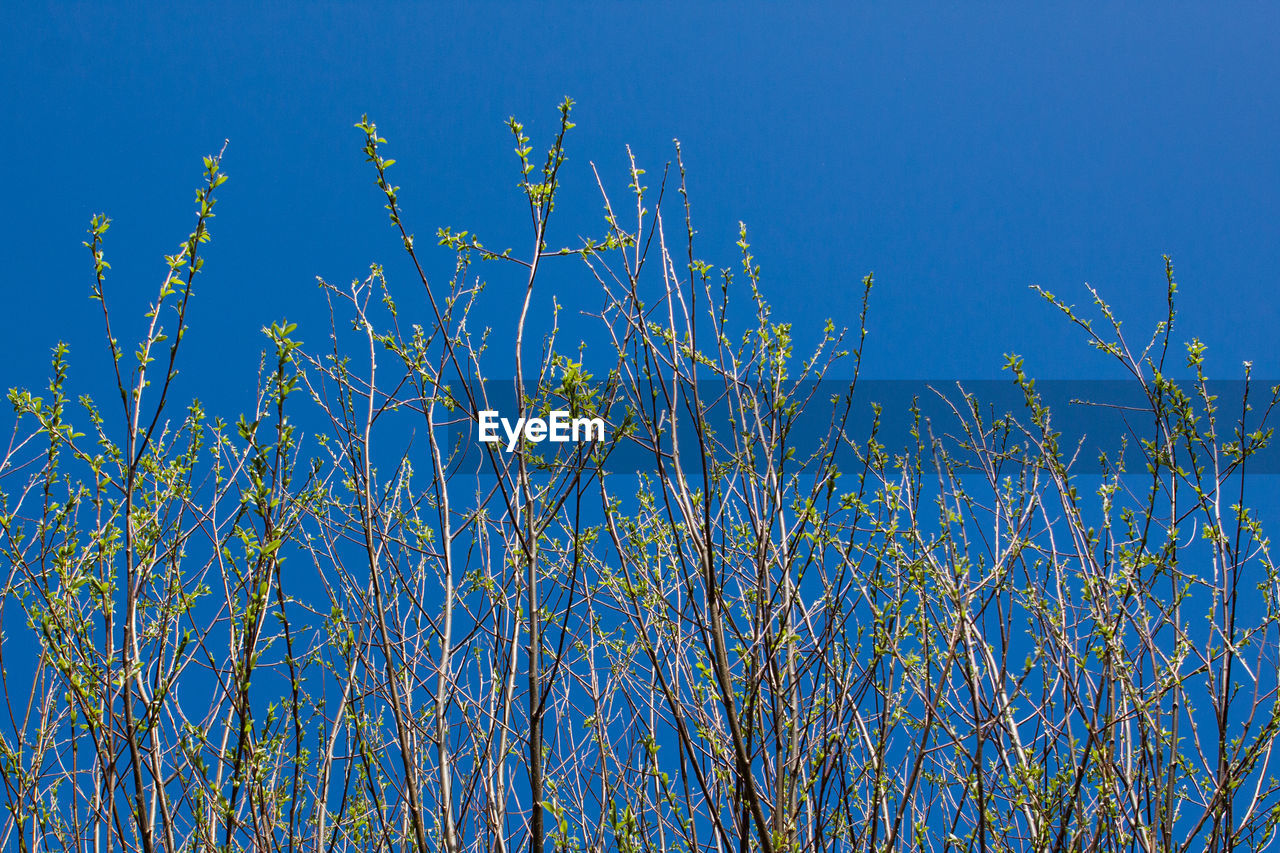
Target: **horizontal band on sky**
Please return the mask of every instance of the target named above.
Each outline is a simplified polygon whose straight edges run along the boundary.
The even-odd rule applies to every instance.
[[[548,463],[593,453],[606,469],[619,473],[655,470],[657,452],[672,453],[671,421],[676,423],[675,441],[687,448],[703,438],[726,448],[746,448],[749,433],[757,453],[783,430],[797,464],[832,447],[840,458],[862,450],[872,438],[890,455],[933,442],[955,455],[977,441],[1015,453],[1044,441],[1023,388],[1011,380],[932,379],[787,382],[764,397],[760,389],[736,388],[719,379],[675,385],[656,382],[613,388],[606,382],[592,382],[572,389],[527,387],[524,408],[518,404],[512,383],[490,379],[474,413],[463,399],[447,417],[438,412],[455,465],[481,461],[488,449],[511,454],[523,443],[526,452]],[[1048,412],[1047,428],[1076,473],[1145,472],[1149,442],[1163,442],[1154,417],[1157,407],[1197,418],[1203,426],[1212,415],[1220,438],[1254,447],[1245,464],[1252,473],[1280,473],[1280,452],[1267,441],[1274,390],[1280,380],[1209,380],[1203,388],[1191,381],[1177,381],[1162,393],[1130,380],[1048,380],[1034,383],[1035,401]],[[700,409],[706,428],[701,439],[692,414]]]

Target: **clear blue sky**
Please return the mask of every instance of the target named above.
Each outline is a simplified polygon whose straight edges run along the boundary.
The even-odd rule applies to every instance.
[[[323,314],[314,276],[346,282],[399,252],[351,125],[366,111],[390,140],[408,216],[421,236],[441,225],[477,230],[498,245],[523,222],[504,119],[515,113],[545,142],[564,94],[578,102],[567,187],[594,212],[587,161],[625,188],[623,144],[630,143],[656,176],[678,136],[685,147],[704,256],[731,264],[737,221],[745,219],[780,317],[817,330],[826,316],[854,323],[860,276],[876,271],[867,372],[874,377],[998,377],[1003,352],[1019,351],[1040,377],[1104,377],[1115,373],[1027,289],[1034,282],[1085,303],[1084,281],[1100,287],[1139,338],[1163,308],[1161,253],[1173,254],[1182,287],[1180,341],[1197,334],[1209,343],[1214,375],[1234,376],[1245,358],[1264,376],[1280,376],[1276,275],[1280,267],[1280,16],[1275,5],[1073,4],[1070,11],[933,3],[900,7],[607,4],[314,5],[149,7],[11,4],[0,14],[0,100],[8,124],[0,140],[1,386],[41,383],[55,341],[72,343],[73,369],[86,384],[106,376],[83,233],[92,212],[104,211],[116,220],[107,246],[118,313],[135,315],[161,279],[162,259],[188,232],[201,158],[229,138],[224,192],[196,305],[185,372],[200,394],[251,392],[262,324],[286,315],[317,343]],[[446,275],[452,261],[440,249],[432,274]]]

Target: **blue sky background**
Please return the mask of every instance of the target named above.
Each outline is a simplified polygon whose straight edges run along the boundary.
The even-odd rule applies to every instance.
[[[522,245],[525,222],[505,118],[514,113],[544,146],[564,94],[578,102],[565,185],[583,223],[600,213],[587,165],[594,160],[619,194],[626,188],[624,144],[630,143],[655,180],[677,136],[684,145],[702,257],[733,264],[738,219],[746,221],[778,317],[816,331],[825,317],[854,324],[862,274],[876,272],[865,374],[876,378],[999,377],[1003,352],[1021,352],[1031,373],[1047,378],[1102,378],[1118,374],[1027,287],[1037,283],[1084,304],[1086,280],[1100,288],[1140,340],[1163,310],[1162,252],[1173,254],[1181,287],[1179,342],[1197,334],[1209,344],[1212,374],[1232,378],[1252,358],[1257,376],[1280,377],[1276,272],[1280,267],[1280,13],[1275,5],[1083,4],[1066,11],[958,4],[910,4],[900,7],[610,4],[400,6],[207,4],[190,8],[9,4],[0,15],[0,103],[9,122],[0,139],[0,288],[0,385],[41,385],[55,341],[71,343],[74,389],[109,393],[98,307],[87,299],[92,268],[81,242],[91,213],[111,215],[109,287],[125,340],[140,331],[140,313],[161,280],[163,259],[189,232],[201,158],[229,138],[223,187],[183,368],[189,388],[227,415],[248,404],[265,323],[284,316],[301,324],[300,338],[320,343],[328,321],[314,277],[345,283],[383,260],[406,300],[415,285],[398,272],[399,250],[352,125],[366,111],[389,139],[407,216],[420,236],[442,225],[476,230],[492,245]],[[538,298],[572,305],[577,269],[549,279]],[[453,258],[443,249],[428,254],[435,278],[448,276]]]

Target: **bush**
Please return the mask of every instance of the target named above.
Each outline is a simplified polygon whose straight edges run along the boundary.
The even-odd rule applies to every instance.
[[[1275,836],[1280,803],[1272,760],[1277,734],[1277,577],[1259,517],[1245,508],[1275,398],[1229,412],[1209,387],[1202,344],[1186,346],[1190,380],[1174,381],[1174,276],[1166,259],[1168,314],[1136,355],[1095,293],[1097,324],[1046,293],[1093,345],[1127,369],[1141,404],[1127,413],[1132,440],[1092,463],[1058,431],[1053,408],[1015,357],[1007,365],[1022,405],[1003,412],[962,391],[945,396],[946,424],[912,406],[901,434],[855,397],[872,279],[864,279],[863,312],[851,332],[829,321],[814,354],[796,359],[790,326],[773,321],[744,228],[733,269],[699,260],[681,158],[652,193],[633,159],[623,206],[599,183],[606,214],[601,234],[563,248],[551,238],[571,105],[543,159],[512,119],[532,251],[491,251],[472,233],[439,232],[456,265],[448,283],[429,282],[373,123],[361,121],[365,151],[418,281],[413,294],[395,298],[381,266],[348,288],[323,285],[335,320],[324,347],[304,345],[294,324],[271,323],[256,409],[232,424],[193,403],[178,417],[170,394],[222,172],[222,154],[206,159],[195,228],[174,256],[134,355],[112,337],[105,217],[93,218],[88,245],[120,402],[68,401],[66,349],[56,351],[48,392],[11,391],[16,434],[0,464],[6,721],[0,728],[6,844],[21,850],[536,850],[1195,850],[1264,849]],[[599,288],[585,300],[614,349],[600,368],[545,328],[534,342],[531,298],[552,263],[580,263]],[[608,422],[607,438],[593,443],[476,444],[477,413],[502,407],[521,418],[559,409]],[[516,267],[525,283],[511,360],[489,353],[480,266]]]

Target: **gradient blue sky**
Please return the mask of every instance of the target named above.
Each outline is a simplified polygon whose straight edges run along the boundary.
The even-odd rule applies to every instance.
[[[656,176],[678,136],[685,148],[703,257],[732,264],[738,219],[746,221],[779,317],[816,331],[825,317],[855,323],[859,277],[876,271],[866,374],[876,377],[999,377],[1003,352],[1021,352],[1032,372],[1046,378],[1114,377],[1115,371],[1027,289],[1036,283],[1084,303],[1086,280],[1100,288],[1140,339],[1163,309],[1162,252],[1173,255],[1182,287],[1179,341],[1198,335],[1209,344],[1213,375],[1233,378],[1246,358],[1261,376],[1280,376],[1276,271],[1280,269],[1280,13],[1275,5],[1083,4],[1066,11],[963,4],[746,6],[609,4],[310,5],[204,4],[187,10],[9,3],[0,15],[0,98],[8,127],[0,138],[1,386],[40,384],[55,341],[69,341],[78,388],[105,395],[100,320],[89,299],[90,265],[80,240],[92,212],[114,217],[107,248],[117,313],[136,317],[159,283],[163,261],[189,230],[201,159],[228,138],[225,185],[195,309],[185,368],[190,391],[236,404],[253,389],[261,326],[285,315],[318,343],[324,315],[314,276],[345,282],[399,253],[351,124],[367,111],[390,141],[408,217],[421,236],[444,224],[479,231],[493,244],[511,243],[524,221],[504,119],[515,113],[544,144],[564,94],[578,101],[566,188],[594,216],[588,161],[623,190],[626,142]],[[441,249],[430,272],[444,277],[453,263]]]

